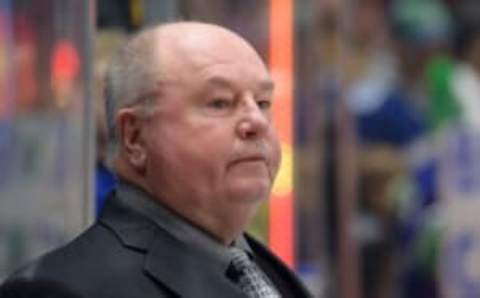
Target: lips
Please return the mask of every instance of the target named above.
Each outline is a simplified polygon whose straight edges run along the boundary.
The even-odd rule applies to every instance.
[[[251,155],[241,156],[234,159],[233,160],[233,161],[229,163],[229,167],[240,163],[257,162],[262,162],[266,163],[267,162],[267,158],[263,155],[259,154],[254,154],[256,155]]]

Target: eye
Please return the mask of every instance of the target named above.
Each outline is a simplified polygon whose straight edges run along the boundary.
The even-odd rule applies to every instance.
[[[221,99],[221,98],[219,99],[215,99],[209,102],[208,105],[210,107],[216,109],[225,109],[230,108],[232,104],[231,101],[230,101],[226,99]]]
[[[270,100],[261,100],[257,101],[257,103],[258,107],[262,110],[268,110],[270,109],[272,104]]]

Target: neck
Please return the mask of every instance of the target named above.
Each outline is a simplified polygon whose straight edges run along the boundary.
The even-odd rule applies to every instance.
[[[236,209],[234,214],[212,214],[211,209],[207,210],[203,210],[202,208],[180,209],[172,206],[168,206],[187,221],[205,232],[221,243],[226,246],[230,246],[245,230],[258,209],[257,203],[255,206],[243,206]]]
[[[231,214],[226,214],[222,217],[220,216],[216,218],[215,227],[217,227],[217,233],[224,243],[229,244],[247,230],[249,225],[256,214],[263,200],[253,202],[239,204],[238,208],[233,209]]]

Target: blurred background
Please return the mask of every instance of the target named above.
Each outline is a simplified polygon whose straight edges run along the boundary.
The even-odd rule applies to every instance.
[[[220,24],[239,33],[251,42],[265,60],[277,82],[275,116],[282,143],[284,157],[271,199],[263,206],[251,229],[297,272],[317,297],[368,298],[436,297],[461,298],[480,297],[480,0],[142,0],[84,0],[0,0],[0,281],[25,262],[73,238],[94,220],[115,180],[104,163],[106,134],[102,92],[102,77],[110,55],[133,33],[147,26],[174,20],[198,20]]]

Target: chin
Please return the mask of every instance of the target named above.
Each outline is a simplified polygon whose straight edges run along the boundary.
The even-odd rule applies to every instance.
[[[271,187],[270,183],[258,183],[253,184],[251,183],[238,185],[231,190],[232,197],[239,201],[246,202],[260,202],[266,200],[270,195],[270,191]]]

